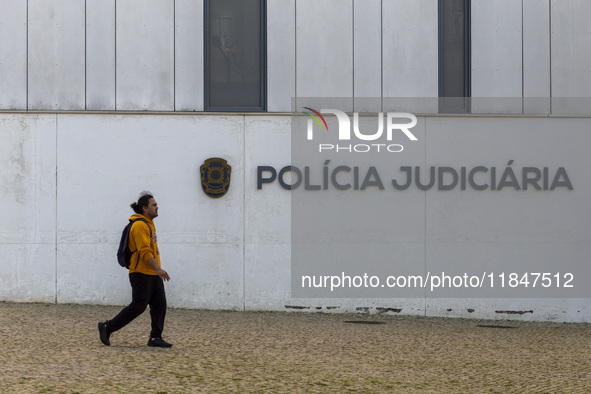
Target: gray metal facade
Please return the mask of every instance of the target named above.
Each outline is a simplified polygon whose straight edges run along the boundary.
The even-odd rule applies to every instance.
[[[203,0],[0,0],[0,110],[96,111],[203,111]],[[365,107],[363,97],[438,97],[438,55],[437,0],[268,0],[267,107],[269,112],[290,112],[292,97],[351,97],[351,110],[373,110]],[[473,112],[526,113],[552,113],[568,105],[562,98],[591,97],[591,2],[584,0],[472,0],[472,53],[471,88],[473,97],[512,98],[516,100],[485,100],[473,103]],[[421,112],[438,112],[430,103],[420,108]]]

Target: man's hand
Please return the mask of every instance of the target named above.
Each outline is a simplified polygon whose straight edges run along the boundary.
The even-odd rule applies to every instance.
[[[147,260],[147,264],[151,267],[156,271],[157,275],[165,281],[169,281],[171,279],[170,278],[167,272],[161,268],[155,260],[154,258],[151,258]]]
[[[170,279],[170,278],[167,272],[161,268],[157,270],[156,271],[159,277],[163,279],[165,281],[169,281]]]

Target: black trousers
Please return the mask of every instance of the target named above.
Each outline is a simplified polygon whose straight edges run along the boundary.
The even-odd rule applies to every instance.
[[[158,276],[147,275],[140,273],[130,273],[129,277],[132,289],[132,302],[111,320],[107,322],[107,328],[109,332],[114,332],[124,327],[144,312],[147,306],[150,305],[151,325],[151,338],[161,338],[164,324],[167,306],[163,280]]]

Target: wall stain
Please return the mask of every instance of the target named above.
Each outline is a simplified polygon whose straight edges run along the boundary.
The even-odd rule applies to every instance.
[[[500,314],[517,314],[522,315],[526,313],[532,313],[533,315],[533,310],[523,311],[508,311],[510,310],[505,311],[501,310],[498,310],[494,312]]]

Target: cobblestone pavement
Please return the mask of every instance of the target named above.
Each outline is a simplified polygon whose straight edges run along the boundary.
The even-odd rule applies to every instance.
[[[233,312],[169,309],[165,330],[165,339],[175,344],[170,350],[146,347],[149,322],[148,312],[111,337],[111,347],[103,346],[98,339],[97,322],[113,316],[122,308],[105,306],[26,304],[0,303],[0,393],[56,392],[61,393],[106,393],[119,392],[152,393],[253,392],[427,392],[591,392],[591,325],[410,317],[395,315]]]

